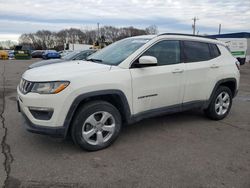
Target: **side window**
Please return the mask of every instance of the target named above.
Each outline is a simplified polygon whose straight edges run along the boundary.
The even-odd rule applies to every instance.
[[[210,52],[212,58],[216,58],[216,57],[220,56],[221,53],[220,52],[216,44],[209,44]]]
[[[191,41],[185,41],[183,42],[184,46],[185,62],[193,62],[206,61],[210,59],[211,59],[210,53],[209,46],[207,43]]]
[[[180,42],[178,41],[161,41],[154,45],[145,52],[142,56],[153,56],[157,59],[158,63],[157,65],[159,66],[163,65],[167,65],[180,63]]]

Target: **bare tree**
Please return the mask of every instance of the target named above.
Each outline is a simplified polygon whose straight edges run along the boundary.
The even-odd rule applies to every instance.
[[[53,32],[46,30],[42,30],[35,32],[37,33],[22,34],[19,39],[19,43],[27,45],[34,49],[53,49],[62,50],[65,43],[78,43],[82,44],[83,43],[92,45],[96,40],[103,41],[108,42],[106,43],[111,43],[124,38],[133,36],[151,34],[157,34],[158,32],[157,27],[153,25],[148,27],[145,29],[140,29],[132,27],[128,27],[118,28],[111,26],[104,26],[100,28],[100,38],[98,38],[98,34],[96,29],[92,29],[86,28],[83,30],[73,28],[67,29],[62,30],[58,32]]]
[[[153,35],[158,34],[158,29],[156,25],[152,25],[148,27],[145,29],[145,30],[147,34]]]
[[[0,49],[14,49],[14,47],[17,43],[10,40],[5,40],[7,41],[0,41]]]

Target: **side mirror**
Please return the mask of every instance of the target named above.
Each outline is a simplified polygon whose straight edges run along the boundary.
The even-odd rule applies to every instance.
[[[142,65],[150,65],[148,66],[153,65],[157,65],[157,59],[155,57],[151,56],[143,56],[139,58],[139,64]]]

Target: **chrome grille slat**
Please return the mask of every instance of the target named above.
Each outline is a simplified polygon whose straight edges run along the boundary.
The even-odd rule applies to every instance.
[[[24,94],[27,94],[29,91],[30,93],[30,91],[32,87],[32,82],[25,80],[26,79],[21,79],[19,86],[20,91]]]

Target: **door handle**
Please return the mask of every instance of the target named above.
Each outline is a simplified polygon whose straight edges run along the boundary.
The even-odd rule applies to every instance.
[[[214,64],[209,67],[211,68],[219,68],[219,66],[215,64]]]
[[[176,69],[171,72],[173,73],[180,73],[184,72],[184,69]]]

